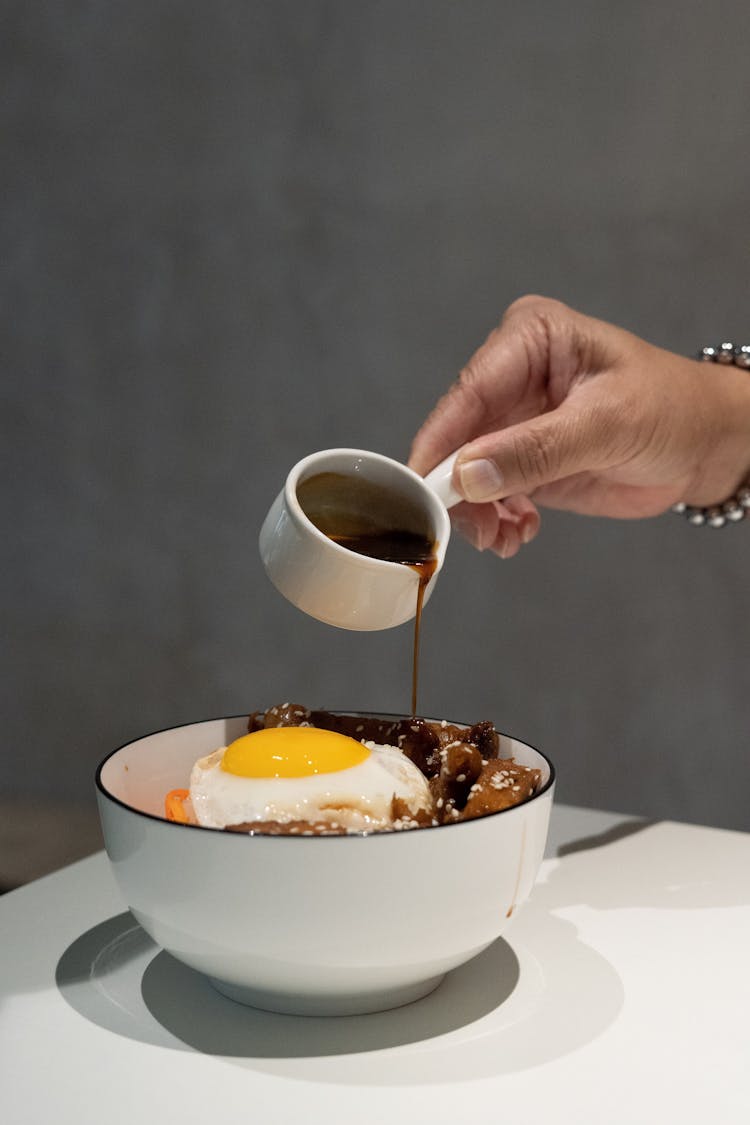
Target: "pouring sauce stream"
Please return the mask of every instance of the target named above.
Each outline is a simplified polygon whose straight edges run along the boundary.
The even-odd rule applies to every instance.
[[[308,518],[326,535],[336,543],[359,554],[408,566],[416,572],[418,579],[413,648],[411,706],[412,716],[417,714],[417,700],[421,617],[426,589],[437,567],[436,547],[433,530],[422,506],[415,501],[358,476],[326,472],[317,474],[301,482],[297,488],[297,497]]]

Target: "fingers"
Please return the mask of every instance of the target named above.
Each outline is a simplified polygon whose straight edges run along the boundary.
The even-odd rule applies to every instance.
[[[609,369],[635,339],[621,329],[576,312],[558,301],[529,295],[511,304],[500,325],[472,357],[454,385],[438,403],[414,439],[408,464],[422,475],[466,443],[555,409],[564,401],[580,379]],[[502,485],[487,479],[475,482],[483,497],[529,491],[518,479],[523,477],[523,469]],[[550,431],[529,429],[519,455],[538,460],[546,456],[544,443]],[[535,456],[530,447],[536,436],[542,446]],[[548,475],[538,468],[531,475],[548,480]],[[469,459],[462,453],[460,460],[463,464]]]
[[[409,465],[423,475],[458,449],[453,475],[453,486],[472,506],[457,508],[453,521],[479,549],[491,549],[507,558],[516,553],[525,536],[531,539],[538,529],[538,513],[519,510],[519,498],[533,496],[538,489],[546,498],[560,481],[573,477],[584,478],[632,459],[638,411],[633,410],[633,393],[623,387],[620,373],[624,368],[643,366],[643,355],[637,355],[636,338],[616,327],[575,312],[559,302],[540,297],[526,297],[511,305],[499,326],[473,356],[450,391],[442,398],[414,439]]]
[[[504,316],[502,323],[472,357],[451,389],[440,400],[413,440],[409,465],[422,476],[450,454],[472,439],[506,424],[516,410],[531,414],[543,408],[542,398],[548,370],[550,317],[554,314],[561,325],[578,316],[559,303],[542,298],[524,298],[512,305]]]
[[[479,550],[490,550],[505,559],[513,557],[524,543],[530,542],[540,530],[540,516],[535,506],[526,496],[514,496],[502,501],[495,501],[484,504],[459,504],[451,512],[451,520],[454,528]]]
[[[583,394],[571,397],[556,409],[524,422],[484,436],[463,447],[456,463],[453,480],[463,496],[474,503],[482,503],[522,493],[528,495],[546,485],[578,473],[606,468],[622,456],[622,436],[625,431],[616,418],[618,403],[604,396]]]

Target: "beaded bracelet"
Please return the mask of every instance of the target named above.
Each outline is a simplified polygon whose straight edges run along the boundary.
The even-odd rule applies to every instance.
[[[672,511],[684,516],[691,525],[720,528],[728,524],[742,521],[750,510],[750,482],[746,482],[736,493],[722,504],[704,508],[686,505],[683,501],[673,506]],[[735,346],[727,341],[717,346],[703,347],[697,357],[701,361],[731,365],[750,370],[750,345]]]

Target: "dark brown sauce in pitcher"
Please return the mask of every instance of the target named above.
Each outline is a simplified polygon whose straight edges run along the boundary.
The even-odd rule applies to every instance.
[[[297,487],[297,497],[304,512],[315,526],[336,543],[359,554],[408,566],[417,572],[419,580],[416,605],[413,651],[411,713],[417,714],[417,699],[421,616],[426,588],[437,567],[436,545],[432,526],[422,505],[408,497],[355,475],[323,472],[302,481]]]

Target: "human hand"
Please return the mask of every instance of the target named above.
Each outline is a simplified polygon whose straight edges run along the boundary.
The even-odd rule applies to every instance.
[[[733,365],[709,365],[662,350],[620,328],[576,312],[559,302],[540,297],[525,297],[514,303],[421,427],[414,440],[408,464],[422,475],[459,448],[452,482],[466,500],[451,511],[453,524],[476,546],[509,558],[536,535],[540,525],[539,506],[598,516],[634,518],[658,515],[680,500],[700,507],[722,502],[740,486],[750,468],[750,377]]]

